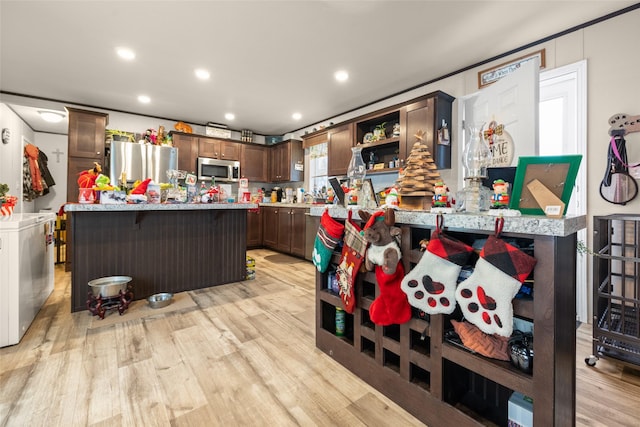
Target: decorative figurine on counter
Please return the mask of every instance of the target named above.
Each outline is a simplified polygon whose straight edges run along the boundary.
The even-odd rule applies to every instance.
[[[328,188],[327,191],[327,196],[326,203],[329,204],[334,204],[335,202],[335,194],[333,189],[332,188]]]
[[[508,183],[501,179],[496,179],[493,183],[493,193],[492,198],[491,209],[507,209],[509,205]]]
[[[520,216],[521,212],[516,209],[509,209],[510,198],[509,191],[509,183],[501,179],[495,179],[492,184],[493,192],[491,196],[491,205],[489,210],[487,213],[494,216]]]
[[[449,190],[443,181],[437,181],[434,185],[434,194],[432,198],[432,202],[431,213],[451,213],[455,210],[452,207],[452,200],[449,194]]]
[[[434,195],[432,199],[432,207],[452,207],[449,200],[448,189],[442,181],[437,181],[434,186]]]
[[[385,190],[386,195],[385,200],[385,204],[381,207],[385,208],[399,209],[399,198],[398,189],[394,186]]]

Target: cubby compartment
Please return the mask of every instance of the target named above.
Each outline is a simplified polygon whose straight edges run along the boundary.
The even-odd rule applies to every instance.
[[[461,410],[483,424],[492,423],[506,427],[508,419],[508,401],[513,391],[478,374],[445,359],[443,369],[443,377],[448,379],[443,383],[443,393],[445,402]]]
[[[383,349],[383,365],[388,368],[398,373],[400,372],[400,356],[397,354],[387,349]]]
[[[430,390],[430,373],[424,369],[413,363],[410,363],[410,382],[428,391]]]
[[[376,286],[375,283],[372,283],[367,281],[363,281],[360,286],[363,298],[367,298],[373,300],[375,299]]]
[[[410,349],[426,356],[429,356],[431,349],[430,350],[431,337],[427,336],[421,331],[410,330]]]
[[[321,301],[322,319],[322,328],[332,334],[336,335],[336,306],[333,305],[324,301]],[[354,315],[344,312],[345,322],[345,330],[344,335],[339,337],[353,344],[354,334]]]
[[[365,136],[370,133],[373,134],[376,128],[384,124],[386,138],[379,141],[384,141],[393,137],[393,125],[400,122],[400,112],[397,110],[386,113],[382,113],[365,119],[356,123],[356,142],[361,144],[364,142],[363,146],[366,147]]]
[[[375,325],[371,319],[369,313],[369,311],[365,309],[361,309],[361,325],[370,329],[373,330],[375,329]]]
[[[383,336],[391,339],[398,342],[400,341],[400,325],[394,324],[393,325],[383,326]]]
[[[375,359],[375,343],[372,341],[364,337],[361,337],[361,353],[362,353],[368,356],[373,359]]]

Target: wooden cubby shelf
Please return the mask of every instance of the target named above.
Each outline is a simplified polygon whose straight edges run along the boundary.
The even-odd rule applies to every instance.
[[[534,426],[575,426],[575,317],[576,280],[575,276],[577,231],[586,226],[586,217],[553,220],[542,217],[507,218],[502,238],[516,242],[535,257],[537,262],[529,281],[533,287],[533,297],[513,299],[514,316],[533,323],[535,355],[532,374],[520,371],[509,362],[491,359],[473,352],[462,345],[447,339],[452,320],[462,320],[458,309],[450,315],[422,315],[414,307],[412,319],[401,325],[380,326],[372,323],[368,310],[379,294],[374,272],[359,273],[356,284],[356,307],[352,315],[346,315],[346,334],[341,337],[335,336],[335,307],[342,307],[340,298],[325,291],[328,273],[317,273],[316,346],[429,426],[454,425],[458,426],[507,425],[509,398],[513,392],[519,392],[533,398]],[[429,238],[435,226],[435,216],[429,213],[396,211],[396,223],[401,229],[402,262],[407,273],[421,260],[420,240]],[[488,219],[482,215],[446,214],[446,233],[469,244],[493,233],[495,217]],[[343,221],[347,217],[345,208],[331,208],[330,216]],[[323,210],[312,210],[311,215],[318,216]],[[477,256],[469,262],[475,264]]]

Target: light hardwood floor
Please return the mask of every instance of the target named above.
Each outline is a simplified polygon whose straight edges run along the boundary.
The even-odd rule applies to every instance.
[[[314,307],[315,271],[310,263],[266,250],[248,251],[256,259],[257,271],[255,280],[189,292],[197,306],[103,326],[87,312],[70,313],[70,275],[58,268],[54,291],[19,345],[0,349],[0,426],[262,426],[312,425],[327,426],[409,426],[423,424],[314,347]],[[577,372],[577,426],[638,426],[640,422],[640,377],[635,372],[606,359],[600,360],[595,368],[586,367],[584,359],[591,351],[591,328],[583,324],[578,331]]]

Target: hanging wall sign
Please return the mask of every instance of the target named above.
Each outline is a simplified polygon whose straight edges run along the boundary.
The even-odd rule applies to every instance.
[[[515,149],[513,140],[510,134],[505,129],[504,124],[499,124],[495,121],[491,121],[487,129],[483,131],[483,136],[491,151],[492,155],[492,159],[489,167],[499,167],[510,166],[513,161]]]

